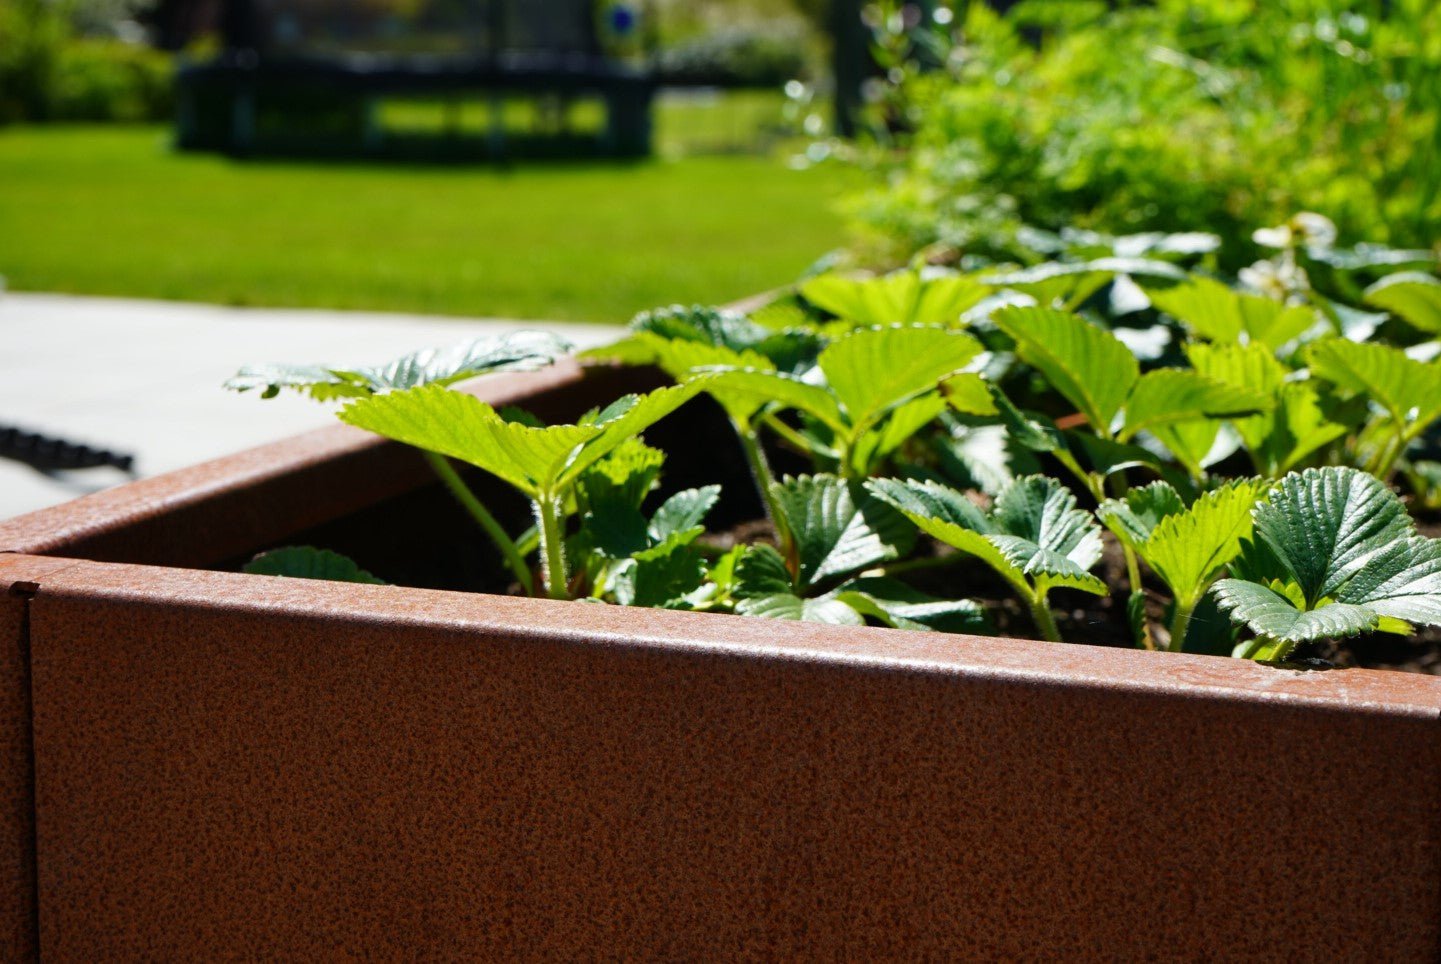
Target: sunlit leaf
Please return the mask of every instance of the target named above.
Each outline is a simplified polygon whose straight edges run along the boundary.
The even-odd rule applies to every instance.
[[[868,617],[890,627],[960,633],[990,633],[992,628],[982,605],[970,599],[944,600],[933,597],[890,577],[872,576],[854,580],[845,584],[834,595]]]
[[[1357,395],[1367,398],[1384,408],[1397,425],[1423,427],[1441,417],[1441,364],[1419,362],[1408,358],[1402,350],[1378,343],[1357,343],[1338,338],[1328,338],[1306,347],[1305,358],[1313,374]]]
[[[924,277],[917,271],[904,270],[873,278],[854,278],[839,274],[825,274],[807,280],[800,287],[801,294],[810,303],[854,325],[869,326],[900,324],[953,325],[958,323],[961,315],[987,295],[991,289],[972,278],[957,274],[944,274]]]
[[[708,485],[703,487],[684,490],[671,496],[657,508],[648,525],[648,534],[651,539],[660,542],[676,534],[700,525],[719,499],[722,488],[718,485]]]
[[[1106,500],[1097,510],[1098,517],[1120,540],[1134,548],[1144,544],[1160,521],[1168,516],[1184,511],[1185,503],[1174,487],[1163,480],[1129,490],[1123,498]]]
[[[562,491],[581,472],[692,397],[704,386],[699,378],[683,385],[660,389],[643,396],[628,396],[609,408],[616,415],[599,424],[532,427],[504,420],[490,405],[470,395],[437,386],[427,386],[354,400],[340,412],[340,420],[388,438],[465,461],[501,478],[531,497]]]
[[[1167,514],[1157,522],[1149,537],[1137,546],[1142,558],[1170,588],[1178,600],[1193,606],[1212,582],[1236,557],[1241,549],[1241,540],[1250,537],[1252,529],[1252,512],[1267,486],[1260,480],[1238,480],[1203,495],[1189,508]]]
[[[1400,272],[1383,277],[1365,290],[1364,297],[1367,304],[1391,312],[1421,331],[1431,334],[1441,333],[1441,280],[1432,275],[1419,272]]]
[[[1400,499],[1383,482],[1354,468],[1328,467],[1287,475],[1269,491],[1268,500],[1254,509],[1255,547],[1247,556],[1243,579],[1220,580],[1215,587],[1220,605],[1258,634],[1290,643],[1377,630],[1406,633],[1411,623],[1441,624],[1441,542],[1420,536]]]
[[[1214,342],[1235,343],[1243,338],[1276,349],[1295,339],[1316,323],[1315,310],[1304,306],[1289,306],[1269,298],[1233,290],[1213,279],[1196,277],[1183,284],[1167,289],[1148,291],[1152,304],[1176,318],[1198,336]]]
[[[773,487],[775,501],[795,545],[797,585],[803,590],[820,582],[898,557],[909,550],[914,541],[914,531],[902,516],[887,503],[875,497],[860,484],[822,475],[786,479]]]
[[[572,350],[569,342],[553,334],[536,331],[521,331],[499,336],[489,336],[449,348],[420,350],[374,367],[344,368],[326,365],[262,365],[245,367],[225,383],[225,388],[240,392],[259,389],[268,398],[287,388],[307,393],[319,400],[360,397],[383,392],[407,389],[427,384],[446,385],[485,374],[539,369]]]
[[[962,493],[937,483],[886,479],[867,482],[871,491],[901,511],[921,529],[937,539],[985,562],[1008,580],[1045,587],[1064,586],[1103,595],[1107,592],[1105,585],[1088,571],[1099,561],[1102,546],[1099,527],[1089,514],[1077,508],[1073,494],[1057,481],[1037,475],[1017,479],[999,495],[990,511],[982,511]]]
[[[1193,371],[1178,369],[1157,369],[1140,377],[1126,403],[1125,420],[1118,438],[1124,441],[1143,431],[1154,431],[1158,426],[1193,420],[1200,416],[1220,418],[1249,414],[1274,407],[1273,398],[1247,388],[1224,384]]]
[[[1016,341],[1018,357],[1036,369],[1100,432],[1106,432],[1140,376],[1138,363],[1129,349],[1113,335],[1070,313],[1046,308],[1007,307],[996,312],[993,318],[998,327]]]
[[[981,351],[980,343],[969,335],[940,328],[923,326],[891,326],[862,329],[832,344],[821,353],[818,364],[853,426],[874,422],[880,414],[919,394],[933,390],[944,379],[964,369]]]
[[[789,594],[776,594],[743,599],[737,604],[736,611],[741,614],[754,617],[815,622],[835,625],[864,626],[864,617],[844,601],[832,597],[804,598]]]

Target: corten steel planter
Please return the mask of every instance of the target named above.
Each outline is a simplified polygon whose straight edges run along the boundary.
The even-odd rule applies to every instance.
[[[1436,959],[1441,952],[1441,679],[1358,670],[1298,673],[1224,659],[622,608],[420,589],[304,582],[223,572],[255,549],[324,535],[332,546],[411,549],[406,520],[450,511],[415,454],[340,426],[0,524],[0,600],[4,922],[5,956],[73,959],[374,956],[509,957],[1233,957]],[[566,418],[647,375],[563,367],[479,383],[482,395]],[[696,477],[737,465],[727,436],[683,415],[648,436],[709,454]]]

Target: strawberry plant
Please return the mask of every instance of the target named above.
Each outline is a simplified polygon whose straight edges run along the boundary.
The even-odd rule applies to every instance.
[[[487,374],[540,369],[571,350],[569,343],[549,333],[520,331],[496,338],[482,338],[447,349],[428,349],[412,352],[377,366],[346,368],[317,364],[267,364],[242,367],[223,387],[236,392],[259,391],[262,398],[271,398],[288,389],[321,401],[363,398],[381,393],[427,385],[445,386]],[[532,576],[512,538],[439,452],[424,448],[420,451],[441,481],[501,553],[509,569],[528,593],[533,588]]]
[[[421,449],[464,505],[474,500],[448,460],[464,462],[506,483],[531,501],[535,526],[517,536],[483,520],[522,591],[622,605],[702,610],[753,617],[985,634],[1016,598],[1038,636],[1286,662],[1325,642],[1441,625],[1441,551],[1409,515],[1441,504],[1441,323],[1434,276],[1418,269],[1418,252],[1334,248],[1321,221],[1304,216],[1256,235],[1278,253],[1235,281],[1184,264],[1214,249],[1203,235],[1057,236],[1058,260],[1018,267],[906,270],[877,277],[822,273],[753,313],[677,305],[640,314],[619,343],[583,355],[592,364],[654,365],[674,384],[623,398],[565,424],[546,425],[522,411],[494,408],[454,384],[475,374],[545,364],[559,346],[522,335],[360,370],[276,366],[243,370],[229,387],[272,394],[286,388],[341,403],[340,420]],[[736,440],[705,438],[708,458],[734,443],[753,479],[763,519],[715,522],[729,494],[713,483],[675,490],[666,486],[666,454],[641,436],[706,394],[727,419]],[[290,547],[257,557],[251,572],[372,581],[361,566],[322,550]],[[810,465],[778,478],[774,465]],[[1410,507],[1391,481],[1409,485]]]

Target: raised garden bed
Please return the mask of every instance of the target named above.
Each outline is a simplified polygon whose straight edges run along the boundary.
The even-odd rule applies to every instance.
[[[55,959],[372,955],[733,957],[1140,955],[1436,958],[1441,934],[1441,678],[1355,669],[1311,673],[1213,657],[630,608],[448,591],[499,576],[487,552],[465,559],[463,521],[414,452],[339,426],[0,524],[5,735],[7,950]],[[658,380],[655,374],[569,365],[479,383],[482,397],[562,420]],[[302,540],[419,562],[388,577],[428,589],[303,582],[233,572],[253,551]],[[646,434],[671,455],[669,483],[678,487],[746,472],[726,425],[699,399]],[[459,538],[431,554],[404,552],[417,527],[450,521]],[[719,510],[738,523],[759,508],[739,502]],[[477,478],[477,489],[504,512],[505,494]]]

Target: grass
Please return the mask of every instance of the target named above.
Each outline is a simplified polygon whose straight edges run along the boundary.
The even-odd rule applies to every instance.
[[[778,159],[749,155],[697,156],[637,163],[517,163],[513,167],[237,161],[212,156],[174,154],[162,127],[0,128],[0,271],[12,289],[192,300],[245,305],[342,308],[614,322],[661,303],[717,303],[783,284],[844,239],[833,199],[852,184],[844,170],[790,170]]]

